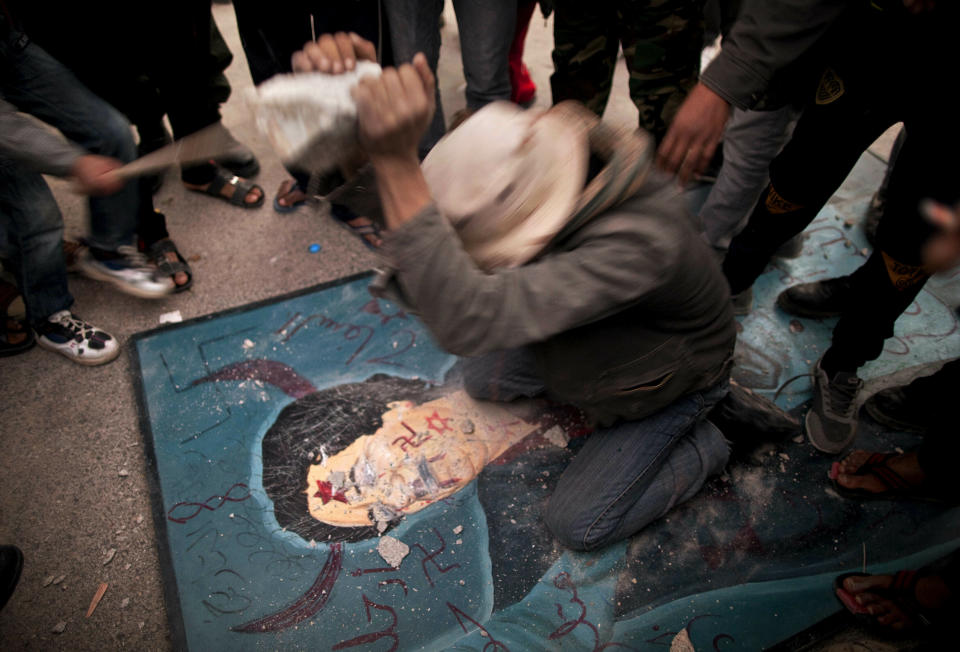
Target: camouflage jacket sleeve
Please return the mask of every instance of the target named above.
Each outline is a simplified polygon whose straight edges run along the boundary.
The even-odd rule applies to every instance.
[[[744,0],[739,15],[723,41],[721,51],[700,76],[702,83],[739,109],[752,109],[759,103],[774,75],[808,51],[827,31],[832,24],[851,3],[847,0]]]
[[[78,158],[86,152],[68,142],[48,128],[28,117],[17,112],[16,107],[0,98],[0,156],[18,162],[38,172],[64,177],[69,175],[71,168]]]

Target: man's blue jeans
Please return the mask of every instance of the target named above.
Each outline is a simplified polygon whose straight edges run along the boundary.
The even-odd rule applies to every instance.
[[[710,408],[726,394],[729,383],[725,380],[709,389],[688,394],[661,410],[640,420],[623,422],[594,431],[561,476],[544,513],[544,522],[564,546],[579,550],[591,550],[627,538],[697,493],[707,478],[721,471],[729,457],[728,444],[718,429],[704,417]],[[477,399],[506,401],[543,394],[546,388],[536,374],[532,353],[526,349],[515,349],[462,360],[463,381],[466,392]]]
[[[27,170],[16,162],[0,157],[0,258],[5,259],[5,266],[15,277],[26,307],[28,324],[36,326],[58,311],[70,308],[74,300],[69,292],[62,248],[63,226],[62,216],[48,186],[40,174]]]
[[[129,124],[122,115],[87,89],[63,66],[33,43],[18,48],[15,33],[2,35],[0,39],[0,94],[21,111],[32,115],[57,128],[71,141],[90,152],[128,162],[134,160],[136,150]],[[50,315],[71,305],[73,300],[68,291],[62,252],[63,220],[54,199],[41,175],[7,158],[1,158],[0,166],[0,254],[10,262],[26,306],[29,323],[38,324]],[[90,229],[87,241],[93,247],[111,251],[134,243],[137,219],[138,183],[128,183],[122,191],[107,197],[89,198]]]

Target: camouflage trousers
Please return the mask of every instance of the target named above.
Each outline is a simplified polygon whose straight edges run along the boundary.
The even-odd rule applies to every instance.
[[[557,0],[555,4],[553,61],[556,69],[551,78],[552,98],[554,103],[569,99],[579,100],[597,114],[602,115],[609,97],[618,51],[622,47],[629,72],[629,93],[639,112],[639,125],[651,133],[659,142],[680,105],[698,79],[700,55],[703,47],[703,0]]]

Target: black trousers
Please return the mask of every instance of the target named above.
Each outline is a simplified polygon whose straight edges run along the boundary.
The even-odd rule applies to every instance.
[[[380,35],[387,36],[388,29],[380,29],[378,5],[375,0],[361,0],[345,3],[319,2],[315,0],[295,0],[284,3],[282,11],[275,5],[257,0],[234,0],[233,4],[237,19],[239,35],[254,84],[258,85],[273,76],[292,72],[291,61],[293,53],[299,50],[316,35],[341,31],[354,32],[377,45],[380,41]],[[319,180],[318,187],[309,189],[315,194],[324,194],[343,183],[343,177],[337,172]],[[300,189],[307,191],[311,173],[303,170],[288,168]],[[380,49],[387,55],[390,50],[388,44]]]
[[[955,414],[951,407],[957,398],[960,387],[960,358],[947,363],[934,374],[917,378],[901,389],[912,413],[926,415],[927,430],[918,451],[918,460],[928,481],[944,496],[960,497],[960,487],[955,476],[956,470],[956,461],[960,455],[960,438],[957,434]]]
[[[734,294],[750,287],[782,244],[803,230],[815,217],[843,181],[865,149],[890,126],[902,121],[908,134],[890,176],[886,208],[878,230],[876,251],[853,275],[854,289],[848,308],[834,330],[832,346],[825,355],[824,366],[828,371],[852,371],[881,353],[884,340],[892,335],[894,321],[912,302],[929,276],[921,261],[922,247],[934,230],[919,213],[920,201],[929,198],[952,205],[960,198],[960,165],[952,154],[960,144],[960,128],[948,109],[958,83],[950,68],[946,31],[957,11],[952,6],[941,15],[939,11],[915,18],[900,12],[868,12],[858,34],[832,51],[818,87],[813,89],[792,138],[770,166],[771,183],[755,207],[744,230],[732,240],[723,268]]]

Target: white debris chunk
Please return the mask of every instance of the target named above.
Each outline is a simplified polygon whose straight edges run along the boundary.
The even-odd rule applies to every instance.
[[[341,471],[335,471],[330,473],[328,479],[331,484],[334,493],[340,492],[344,487],[346,479],[345,473]]]
[[[257,126],[268,139],[281,159],[288,164],[296,163],[299,168],[320,172],[337,167],[345,157],[357,149],[357,108],[350,91],[364,76],[380,76],[380,66],[370,61],[358,61],[354,70],[338,75],[319,73],[288,75],[277,75],[260,85],[249,97],[255,113]]]
[[[560,426],[553,426],[544,433],[543,437],[552,444],[560,448],[566,448],[570,439]]]
[[[243,344],[242,342],[242,347],[244,350],[248,350],[253,348],[255,347],[255,343],[249,339],[244,339]]]
[[[378,551],[382,558],[391,566],[395,568],[399,568],[403,560],[409,553],[410,549],[408,545],[393,537],[388,535],[380,538],[378,545]]]
[[[62,634],[65,630],[67,625],[66,621],[59,621],[51,630],[52,633],[57,634]]]
[[[690,638],[688,630],[684,627],[673,639],[671,643],[669,652],[695,652],[695,649]]]
[[[454,534],[458,534],[462,533],[464,529],[462,525],[458,525],[452,530]]]
[[[159,324],[172,323],[178,323],[183,321],[183,318],[179,310],[174,310],[174,311],[163,313],[159,317]]]

